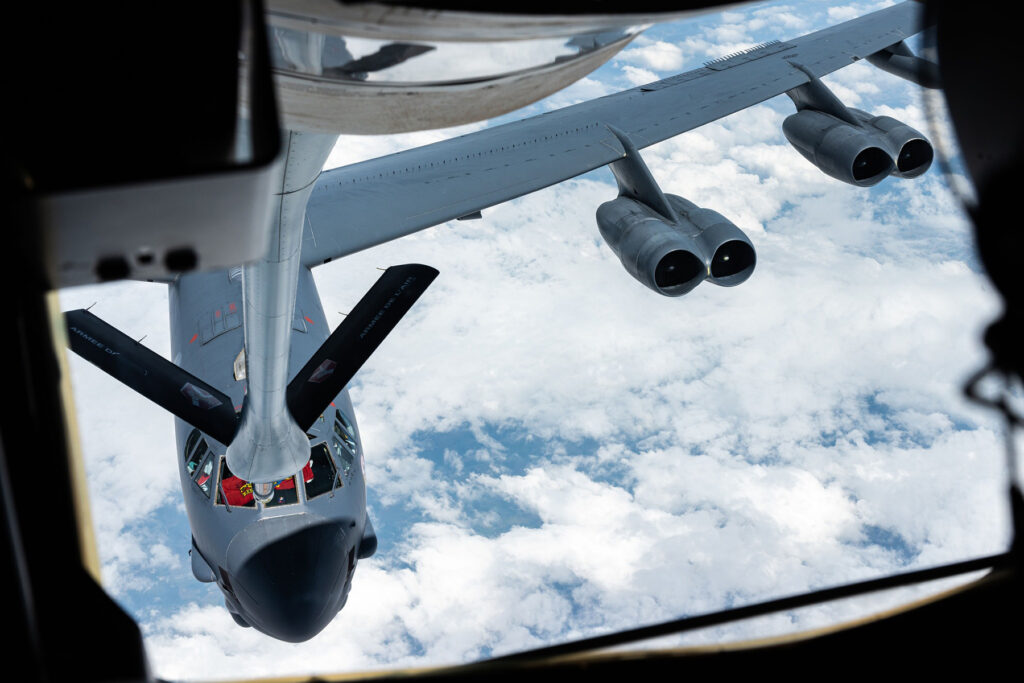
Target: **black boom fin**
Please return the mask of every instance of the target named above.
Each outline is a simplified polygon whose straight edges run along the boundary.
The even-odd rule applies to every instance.
[[[340,392],[436,277],[438,270],[418,263],[389,267],[288,385],[286,397],[288,409],[300,428],[307,430]]]
[[[65,312],[69,346],[72,351],[135,391],[224,444],[230,444],[237,428],[236,415],[228,396],[150,350],[84,309]]]

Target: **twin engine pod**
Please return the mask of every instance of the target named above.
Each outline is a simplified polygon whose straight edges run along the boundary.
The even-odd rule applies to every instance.
[[[893,118],[886,116],[875,117],[863,111],[852,109],[847,110],[859,124],[854,125],[826,112],[809,109],[804,109],[784,119],[783,132],[791,144],[808,160],[829,176],[857,186],[873,186],[889,175],[905,178],[914,178],[924,173],[931,165],[934,154],[931,144],[920,132]]]
[[[749,278],[755,268],[756,256],[752,243],[738,227],[715,211],[702,208],[676,195],[664,194],[667,201],[676,214],[677,222],[660,214],[642,202],[632,198],[621,196],[600,206],[596,218],[601,235],[621,261],[627,272],[647,287],[665,296],[680,296],[689,292],[706,279],[719,286],[735,286]]]

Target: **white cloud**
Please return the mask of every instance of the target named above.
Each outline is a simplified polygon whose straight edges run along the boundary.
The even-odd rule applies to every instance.
[[[841,22],[851,20],[861,15],[861,10],[856,5],[849,5],[845,6],[829,8],[827,13],[830,20],[834,22]]]
[[[162,570],[176,570],[182,568],[181,556],[173,551],[167,546],[161,543],[158,543],[151,546],[149,560],[152,565]]]
[[[602,82],[589,77],[585,77],[566,88],[543,100],[540,104],[546,110],[554,110],[607,95],[617,91],[618,89],[610,86],[607,82]]]
[[[320,268],[315,275],[330,323],[335,326],[378,276],[377,266],[413,261],[433,264],[442,274],[360,373],[353,395],[366,453],[373,519],[394,541],[358,567],[349,604],[309,645],[290,646],[237,627],[218,603],[185,605],[146,619],[147,646],[159,676],[218,678],[454,662],[881,574],[996,551],[1007,542],[1000,438],[991,419],[961,401],[958,385],[985,357],[978,333],[999,307],[991,289],[971,267],[968,225],[934,171],[916,181],[888,181],[868,192],[825,177],[784,142],[780,123],[793,108],[785,99],[737,114],[646,150],[643,157],[664,189],[720,211],[749,233],[758,250],[758,269],[749,282],[729,290],[705,284],[681,300],[660,297],[631,280],[597,234],[593,212],[616,194],[608,173],[571,181],[485,212],[482,220],[444,225]],[[113,383],[83,364],[72,368],[105,572],[129,591],[146,584],[143,567],[173,565],[181,554],[144,522],[178,495],[170,418],[143,409]],[[100,300],[96,313],[166,354],[166,297],[157,286],[66,293],[66,308]],[[856,79],[837,78],[835,86],[877,112],[921,122],[923,116],[903,83],[858,64]],[[692,635],[690,643],[833,623],[884,603],[844,603]],[[472,130],[341,140],[328,165],[347,163]],[[756,16],[768,28],[805,15],[799,7]],[[706,35],[682,43],[681,56],[714,49]],[[458,429],[469,433],[474,444],[427,443]],[[610,68],[583,85],[602,93],[619,70]]]
[[[133,524],[149,517],[161,506],[173,503],[180,498],[175,452],[172,417],[75,355],[68,353],[83,455],[89,476],[90,501],[94,530],[101,553],[103,575],[107,586],[116,593],[148,586],[152,581],[133,576],[136,566],[150,562],[146,546],[153,542],[152,535],[132,528]],[[144,337],[145,346],[167,357],[170,346],[167,329],[167,292],[164,286],[145,283],[82,287],[61,291],[61,306],[66,310],[93,306],[92,312],[136,339]]]
[[[881,0],[874,2],[863,2],[831,7],[827,9],[827,15],[830,23],[847,21],[871,12],[877,11],[884,8],[895,4],[895,0]]]
[[[658,76],[651,71],[633,66],[626,65],[621,68],[627,81],[634,86],[644,85],[659,80]]]
[[[683,63],[683,57],[682,50],[676,45],[662,41],[657,41],[638,47],[628,49],[619,54],[616,59],[657,71],[678,71],[682,69]]]
[[[714,27],[707,32],[710,39],[714,42],[720,44],[754,44],[749,31],[752,27],[736,24],[721,24]]]
[[[346,136],[340,144],[336,145],[325,163],[325,168],[333,168],[429,144],[485,128],[485,123],[478,123],[437,130],[423,131],[386,136]]]

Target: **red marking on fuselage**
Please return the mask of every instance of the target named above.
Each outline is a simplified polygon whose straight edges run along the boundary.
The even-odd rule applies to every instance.
[[[336,407],[335,403],[333,401],[329,404],[333,407]]]
[[[229,303],[229,312],[233,313],[236,311],[236,307],[235,303],[231,302],[233,303]]]
[[[221,310],[219,309],[215,311],[215,318],[219,319],[221,316]]]
[[[311,324],[315,324],[314,321],[307,316],[304,316],[304,318],[307,322]]]
[[[195,333],[189,341],[189,344],[193,343],[197,338],[198,337],[198,333]]]

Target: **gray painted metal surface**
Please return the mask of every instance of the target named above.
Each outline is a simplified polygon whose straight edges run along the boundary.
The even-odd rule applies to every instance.
[[[751,106],[809,82],[810,78],[796,63],[818,78],[892,45],[919,31],[922,9],[916,2],[907,2],[786,42],[787,49],[745,54],[741,59],[727,60],[654,83],[528,119],[322,173],[307,205],[308,227],[302,250],[302,264],[311,266],[374,246],[558,183],[622,158],[626,153],[610,125],[623,132],[640,149]]]
[[[285,142],[286,160],[275,202],[270,244],[263,258],[243,267],[245,353],[248,390],[238,432],[227,451],[228,463],[232,470],[248,482],[272,482],[299,471],[309,458],[307,438],[286,407],[286,391],[288,380],[289,340],[296,301],[300,251],[306,202],[313,185],[334,145],[337,136],[290,132]]]
[[[216,581],[225,596],[225,605],[240,624],[253,626],[277,638],[295,641],[313,637],[343,605],[350,585],[355,558],[371,554],[377,543],[367,516],[362,447],[351,402],[346,389],[333,399],[333,406],[307,430],[313,439],[303,436],[305,459],[292,473],[300,471],[312,452],[325,447],[339,479],[327,486],[319,482],[322,493],[311,498],[308,494],[304,475],[295,480],[295,502],[269,505],[254,501],[251,506],[225,505],[219,480],[227,447],[179,419],[175,420],[179,471],[186,510],[193,535],[192,568],[198,581]],[[170,285],[171,335],[172,356],[179,367],[207,380],[230,397],[237,411],[243,407],[247,381],[235,379],[233,362],[245,344],[242,324],[225,324],[219,334],[203,336],[201,331],[212,328],[212,322],[241,311],[243,291],[239,270],[185,275]],[[300,267],[297,272],[294,305],[304,324],[289,320],[286,376],[293,377],[329,336],[329,328],[310,270]],[[245,582],[265,560],[258,557],[260,545],[280,549],[279,561],[293,573],[295,585],[248,586]],[[340,581],[327,581],[315,568],[305,566],[302,559],[327,551],[334,569],[341,572]],[[202,462],[190,472],[187,457],[204,443],[209,449],[213,464],[208,481],[203,482]],[[273,608],[261,608],[246,598],[238,598],[240,591],[274,596]],[[346,439],[335,430],[335,409],[343,415],[353,434]],[[320,600],[325,609],[310,613],[309,600]],[[295,529],[310,529],[293,542],[287,538]],[[335,545],[323,546],[326,538]],[[270,522],[281,517],[288,522]]]

